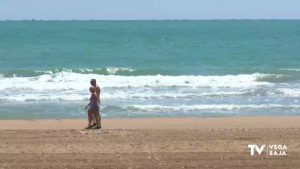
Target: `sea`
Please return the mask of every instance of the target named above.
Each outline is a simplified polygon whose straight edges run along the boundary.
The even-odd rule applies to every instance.
[[[202,21],[182,20],[174,21],[170,20],[160,21],[33,21],[0,21],[0,119],[78,119],[87,118],[87,114],[84,108],[89,101],[90,79],[95,78],[101,89],[101,113],[103,118],[142,118],[165,117],[200,117],[277,116],[300,115],[300,20],[210,20]]]

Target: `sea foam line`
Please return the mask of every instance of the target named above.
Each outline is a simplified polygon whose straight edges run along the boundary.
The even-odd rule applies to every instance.
[[[264,85],[268,85],[272,83],[263,80],[264,77],[274,76],[274,78],[281,75],[259,74],[261,73],[249,74],[234,75],[214,76],[194,76],[190,75],[172,76],[153,75],[145,76],[130,76],[108,75],[86,74],[77,73],[69,72],[59,72],[61,73],[50,74],[46,74],[35,77],[20,77],[0,78],[0,90],[12,88],[19,89],[46,90],[85,90],[89,84],[90,79],[97,79],[97,80],[101,87],[202,87],[217,88],[221,87],[240,88],[246,88]]]
[[[133,72],[137,70],[129,67],[107,67],[103,68],[92,68],[94,69],[88,68],[78,68],[74,69],[66,68],[58,68],[50,70],[34,71],[34,72],[38,73],[53,74],[62,72],[77,73],[89,74],[92,73],[97,73],[111,75],[115,75],[122,72]]]
[[[100,95],[103,100],[126,99],[143,99],[141,100],[150,99],[162,99],[169,98],[178,99],[182,99],[186,98],[187,99],[203,97],[225,97],[241,95],[246,94],[246,92],[218,92],[220,91],[213,92],[187,93],[180,93],[177,91],[171,91],[162,93],[153,91],[151,92],[147,91],[143,92],[137,92],[133,93],[133,91],[128,92],[120,91],[116,91],[112,92],[105,92]],[[49,93],[48,92],[38,93],[23,93],[25,92],[17,93],[12,93],[8,95],[4,95],[0,94],[0,100],[11,101],[48,101],[85,101],[89,99],[89,95],[88,91],[80,93],[70,91],[66,93],[66,92],[61,93],[57,91]]]
[[[289,71],[300,72],[300,69],[298,68],[284,68],[279,70],[284,71]]]
[[[173,106],[153,105],[128,105],[122,108],[128,109],[144,111],[148,112],[159,111],[167,112],[165,111],[180,111],[184,112],[193,111],[203,111],[208,110],[206,111],[213,110],[229,111],[236,110],[248,110],[269,109],[299,109],[300,105],[293,105],[273,104],[250,104],[246,105],[230,104],[205,104],[201,105],[179,105]]]

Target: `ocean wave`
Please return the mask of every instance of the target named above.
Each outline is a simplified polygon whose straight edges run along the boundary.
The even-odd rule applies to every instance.
[[[117,106],[121,110],[126,110],[136,112],[142,111],[143,112],[182,112],[201,111],[233,111],[258,110],[282,109],[300,109],[300,105],[294,105],[274,104],[251,104],[247,105],[231,104],[204,104],[202,105],[176,105],[172,106],[162,105],[133,105]],[[111,108],[108,106],[103,109],[108,112]],[[118,108],[116,107],[112,108],[116,110]]]
[[[300,69],[298,68],[284,68],[279,70],[283,71],[287,71],[296,72],[300,72]]]
[[[294,89],[288,88],[278,88],[277,90],[279,91],[281,96],[288,97],[299,97],[300,99],[300,89],[298,88],[292,88]]]
[[[65,94],[60,95],[56,93],[57,94],[52,93],[46,94],[45,93],[41,94],[33,94],[29,93],[31,94],[20,94],[14,95],[16,94],[6,95],[0,95],[0,101],[12,101],[23,102],[27,102],[46,101],[68,101],[88,101],[89,97],[89,95],[72,94],[68,94],[64,95]]]
[[[94,73],[92,74],[113,75],[122,75],[122,73],[124,74],[136,71],[138,69],[134,69],[129,67],[108,67],[104,68],[96,68],[92,69],[86,68],[79,68],[75,69],[63,68],[58,69],[58,68],[50,70],[40,71],[34,71],[35,73],[52,74],[64,72],[69,72],[85,74],[89,74]]]
[[[259,81],[272,82],[272,83],[283,82],[287,81],[290,77],[289,75],[273,74],[259,74],[258,76],[257,74],[257,79],[255,80]]]
[[[247,94],[247,92],[231,91],[225,92],[227,91],[218,91],[191,93],[183,93],[177,91],[175,92],[162,92],[164,93],[158,92],[146,92],[140,93],[142,92],[136,93],[123,93],[117,92],[114,94],[110,94],[106,95],[104,94],[103,98],[108,99],[117,99],[121,98],[126,99],[134,98],[139,99],[157,99],[172,98],[176,99],[177,98],[179,99],[184,98],[188,99],[206,97],[224,97],[235,96],[240,95]]]
[[[107,67],[106,70],[109,75],[115,75],[119,73],[117,72],[133,72],[137,70],[135,69],[123,67]]]
[[[183,100],[195,100],[202,99],[208,100],[212,99],[214,100],[235,99],[244,98],[246,99],[258,97],[262,98],[271,99],[275,97],[277,98],[276,100],[280,99],[284,100],[286,98],[300,98],[300,88],[284,88],[280,87],[276,88],[271,87],[269,88],[265,88],[249,89],[241,90],[229,89],[225,88],[220,90],[218,89],[206,89],[202,90],[190,88],[180,89],[174,89],[156,90],[155,88],[125,89],[120,88],[102,89],[104,90],[101,94],[101,99],[108,101],[115,101],[117,100],[122,101],[129,100],[133,101],[158,100],[172,100],[176,101]],[[89,93],[87,89],[83,90],[72,90],[74,89],[66,90],[39,90],[33,90],[12,88],[2,91],[0,89],[0,100],[5,101],[18,101],[22,102],[33,101],[88,101],[89,97]]]
[[[140,87],[189,87],[196,88],[194,87],[215,88],[245,88],[270,85],[272,83],[265,81],[260,80],[266,76],[271,76],[267,74],[261,74],[257,73],[253,74],[229,75],[221,76],[194,76],[190,75],[174,76],[165,76],[161,75],[147,76],[130,76],[108,75],[89,74],[85,74],[69,72],[61,72],[59,73],[49,74],[45,74],[35,77],[17,77],[1,78],[0,81],[1,85],[0,90],[11,89],[9,88],[20,89],[28,89],[40,91],[44,90],[86,90],[89,84],[90,79],[97,79],[97,80],[101,87],[117,88]]]
[[[194,99],[203,97],[207,98],[212,97],[219,97],[221,98],[233,96],[237,96],[247,94],[246,92],[232,91],[217,91],[193,93],[185,93],[176,91],[162,92],[149,91],[139,92],[135,92],[115,91],[113,92],[105,92],[101,94],[101,98],[104,100],[135,99],[135,100],[158,99]],[[62,92],[56,91],[58,92],[50,92],[52,93],[44,92],[30,93],[24,94],[26,93],[12,93],[4,95],[0,93],[0,100],[25,102],[28,101],[87,101],[89,98],[89,92],[76,93],[76,92],[72,93],[72,91],[68,92]]]
[[[57,68],[45,70],[10,70],[0,73],[0,77],[34,77],[46,74],[54,74],[64,72],[74,73],[87,74],[109,75],[134,75],[138,74],[139,70],[128,67],[106,67],[102,68],[92,68],[94,69],[88,68]]]

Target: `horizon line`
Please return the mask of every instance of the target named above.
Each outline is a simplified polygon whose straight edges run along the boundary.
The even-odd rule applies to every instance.
[[[22,21],[251,21],[264,20],[269,21],[273,20],[290,21],[296,21],[300,20],[300,18],[294,19],[284,19],[280,18],[268,19],[263,18],[255,19],[250,19],[246,18],[244,19],[17,19],[13,19],[1,20],[0,18],[0,22],[3,22],[8,21],[12,22],[17,21],[15,22]]]

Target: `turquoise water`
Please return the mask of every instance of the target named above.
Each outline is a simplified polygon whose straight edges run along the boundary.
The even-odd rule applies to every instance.
[[[22,118],[85,118],[86,114],[83,108],[88,101],[89,94],[88,90],[90,78],[96,78],[99,82],[102,89],[102,113],[104,117],[187,117],[262,115],[300,115],[300,21],[294,20],[283,21],[279,20],[235,21],[229,21],[20,21],[12,22],[6,21],[0,22],[0,118],[10,118],[15,119]]]

